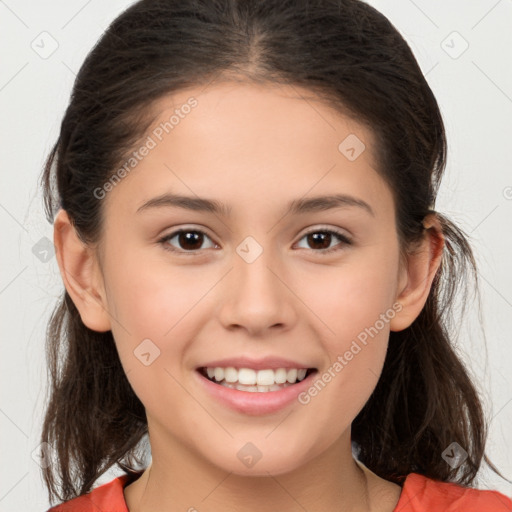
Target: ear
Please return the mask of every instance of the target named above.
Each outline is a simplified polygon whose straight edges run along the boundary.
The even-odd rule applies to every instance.
[[[390,331],[400,331],[410,326],[418,316],[423,308],[428,298],[433,280],[441,262],[445,242],[442,227],[438,217],[434,213],[426,216],[423,222],[425,230],[423,239],[417,248],[405,256],[406,261],[401,266],[399,273],[399,283],[396,300],[403,307],[390,322]]]
[[[54,242],[59,269],[66,289],[78,310],[83,323],[90,329],[100,332],[111,330],[110,318],[106,305],[107,304],[102,276],[94,250],[79,238],[66,211],[62,209],[57,213],[54,223]]]

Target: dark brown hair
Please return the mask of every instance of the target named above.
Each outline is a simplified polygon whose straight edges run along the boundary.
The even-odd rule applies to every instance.
[[[407,43],[386,17],[360,0],[143,0],[132,5],[111,24],[88,55],[77,76],[57,140],[48,157],[43,174],[46,213],[51,223],[58,208],[66,209],[80,238],[86,243],[96,243],[102,236],[102,202],[92,193],[114,174],[118,166],[155,119],[149,114],[155,101],[185,88],[226,80],[242,80],[265,84],[288,84],[306,89],[369,128],[375,136],[380,173],[394,194],[397,230],[402,251],[410,250],[425,234],[422,221],[433,209],[446,160],[446,137],[438,104]],[[471,485],[483,460],[496,470],[484,454],[487,427],[478,393],[451,342],[452,305],[471,276],[478,290],[475,261],[466,235],[439,212],[446,244],[425,308],[409,328],[391,334],[383,372],[371,397],[352,424],[352,438],[360,460],[380,477],[400,484],[411,471],[439,480]],[[90,491],[97,479],[114,464],[133,475],[141,461],[140,444],[147,432],[146,411],[126,379],[111,332],[101,333],[87,329],[66,290],[48,325],[47,348],[50,388],[41,440],[53,447],[54,463],[42,471],[51,499],[67,500]],[[468,452],[468,459],[455,470],[440,455],[454,441]]]

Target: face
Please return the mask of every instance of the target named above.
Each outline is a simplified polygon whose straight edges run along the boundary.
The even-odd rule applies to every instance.
[[[399,250],[392,193],[378,173],[372,134],[354,121],[345,118],[301,89],[224,83],[203,90],[191,88],[157,103],[158,117],[137,149],[136,163],[118,183],[107,185],[104,201],[104,229],[99,258],[112,331],[129,382],[146,409],[154,459],[159,450],[174,449],[235,474],[274,475],[296,469],[334,446],[346,452],[350,439],[350,425],[375,387],[383,365],[399,284]],[[286,359],[302,368],[315,368],[317,372],[298,384],[294,398],[272,408],[267,394],[232,390],[205,381],[196,368],[236,356],[258,361],[267,357]],[[168,200],[151,201],[168,193],[194,198],[195,210]],[[218,389],[248,398],[245,404],[234,407],[218,396]],[[337,203],[309,202],[313,198],[337,195],[346,197]],[[241,462],[240,453],[262,457],[252,468]],[[213,201],[218,210],[199,208],[199,198]],[[266,400],[259,409],[252,402]]]

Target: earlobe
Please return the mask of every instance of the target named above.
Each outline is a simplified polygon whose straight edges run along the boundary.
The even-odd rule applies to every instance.
[[[400,331],[410,326],[419,315],[427,300],[430,292],[433,280],[440,266],[445,242],[440,221],[434,214],[430,214],[425,219],[423,224],[425,228],[424,237],[419,247],[413,252],[406,256],[407,260],[405,265],[401,268],[396,300],[401,304],[401,309],[390,322],[390,331]]]
[[[54,223],[54,243],[56,251],[56,256],[63,281],[67,291],[79,312],[83,323],[90,329],[100,332],[109,331],[111,327],[106,301],[101,273],[93,250],[81,241],[66,211],[62,209],[56,215]]]

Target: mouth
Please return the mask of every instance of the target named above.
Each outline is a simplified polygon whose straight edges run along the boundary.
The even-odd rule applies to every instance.
[[[199,367],[196,371],[209,381],[220,386],[241,391],[262,393],[279,391],[287,387],[293,386],[301,382],[313,374],[319,371],[315,368],[289,368],[267,369],[255,370],[250,368],[220,367]]]

